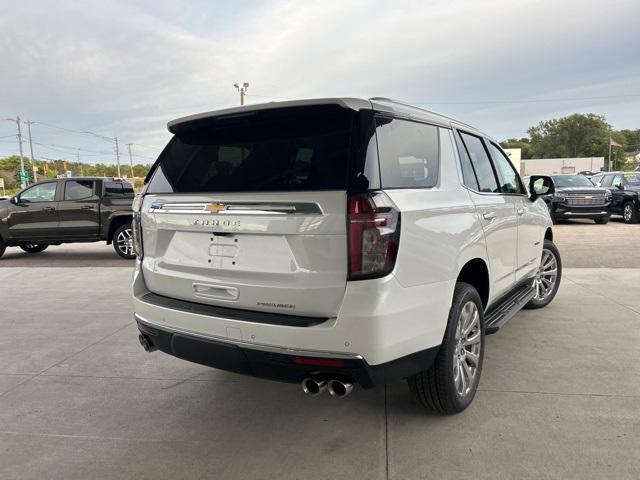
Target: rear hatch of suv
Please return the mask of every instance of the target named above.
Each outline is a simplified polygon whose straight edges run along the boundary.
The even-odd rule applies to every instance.
[[[144,245],[143,274],[148,289],[158,295],[204,304],[247,310],[317,317],[335,317],[343,299],[348,273],[347,218],[347,191],[355,189],[369,190],[376,178],[377,167],[366,166],[367,146],[373,137],[372,111],[357,111],[335,103],[294,107],[251,110],[188,120],[170,127],[175,134],[159,158],[150,177],[141,211],[142,236]]]

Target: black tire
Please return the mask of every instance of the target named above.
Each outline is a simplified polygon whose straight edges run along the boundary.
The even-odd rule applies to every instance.
[[[545,250],[553,255],[556,262],[556,278],[553,286],[548,295],[541,299],[532,298],[523,308],[528,309],[533,309],[542,308],[549,304],[555,298],[561,282],[562,274],[562,264],[560,255],[558,250],[554,243],[550,240],[545,240],[543,246],[543,258]]]
[[[481,374],[483,361],[485,340],[483,309],[482,302],[478,293],[474,287],[465,283],[457,283],[455,288],[447,325],[442,344],[432,366],[427,370],[412,376],[407,379],[411,391],[415,393],[420,402],[429,409],[444,414],[453,414],[461,412],[469,406],[476,393]],[[465,394],[461,395],[457,390],[454,372],[456,357],[459,350],[459,346],[456,334],[463,310],[470,301],[475,305],[479,320],[478,331],[474,327],[468,335],[479,333],[479,351],[474,375]],[[470,352],[465,348],[465,356]]]
[[[623,218],[626,223],[637,224],[639,220],[637,212],[633,201],[627,201],[624,206],[623,211]],[[627,209],[629,209],[629,214],[627,214]]]
[[[137,258],[133,250],[132,243],[123,243],[121,240],[121,235],[123,235],[129,239],[132,239],[132,227],[130,223],[121,226],[116,229],[113,236],[113,246],[116,253],[121,257],[129,260]]]
[[[594,219],[594,222],[597,224],[606,224],[609,222],[610,218],[610,216],[607,216],[603,217]]]
[[[39,253],[47,249],[49,245],[47,244],[22,244],[18,246],[24,251],[28,253]]]
[[[0,257],[2,257],[6,249],[6,243],[0,237]]]

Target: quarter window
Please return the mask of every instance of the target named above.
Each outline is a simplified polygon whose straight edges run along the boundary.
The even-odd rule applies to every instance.
[[[93,196],[93,190],[94,182],[89,180],[76,180],[72,181],[67,181],[65,187],[65,191],[64,200],[80,200],[89,198]]]
[[[456,133],[455,138],[459,153],[464,185],[476,191],[480,190],[476,176],[469,156],[465,147],[460,138],[459,133]]]
[[[436,126],[406,120],[378,117],[376,122],[382,184],[383,188],[422,188],[435,186],[438,180],[439,160],[439,147],[438,130]]]
[[[57,182],[50,182],[36,185],[24,191],[20,196],[20,201],[32,203],[37,202],[50,202],[55,200],[55,196],[57,187]]]
[[[479,191],[484,192],[500,192],[493,168],[487,152],[481,139],[473,135],[461,132],[462,139],[472,163],[477,179],[479,186]]]
[[[503,193],[522,194],[523,192],[519,176],[510,161],[501,150],[494,144],[490,142],[489,146],[494,162],[494,164],[500,172],[502,180],[501,190]]]

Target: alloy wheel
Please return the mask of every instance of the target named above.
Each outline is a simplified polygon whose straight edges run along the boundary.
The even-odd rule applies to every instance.
[[[632,218],[633,213],[632,208],[630,204],[626,204],[624,208],[623,213],[624,220],[627,222],[630,222]]]
[[[535,291],[534,299],[538,301],[544,301],[553,293],[557,278],[557,261],[555,256],[551,250],[547,249],[543,249],[541,263],[533,283]]]
[[[453,369],[454,383],[457,394],[461,397],[465,397],[471,390],[477,373],[480,359],[481,345],[481,341],[482,337],[480,323],[480,315],[476,304],[472,301],[468,301],[461,310],[458,320],[455,336],[455,346],[453,356]]]
[[[117,237],[116,242],[119,250],[126,255],[134,255],[133,244],[132,229],[128,228],[120,232]]]

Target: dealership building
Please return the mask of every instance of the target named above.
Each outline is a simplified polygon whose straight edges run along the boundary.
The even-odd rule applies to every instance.
[[[522,176],[537,174],[547,175],[552,174],[568,174],[577,173],[583,171],[590,171],[595,172],[604,170],[605,162],[605,157],[554,158],[536,159],[521,159],[521,149],[518,148],[514,149],[504,149],[514,166],[518,170]]]

